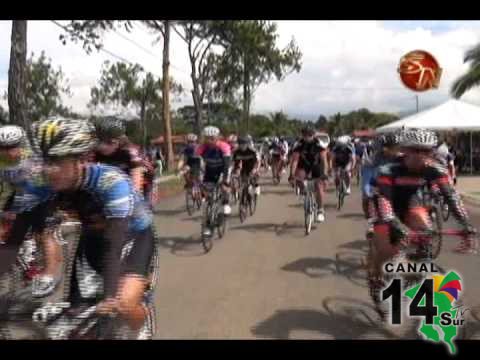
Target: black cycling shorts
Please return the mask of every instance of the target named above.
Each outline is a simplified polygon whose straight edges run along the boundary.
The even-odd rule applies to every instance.
[[[307,163],[301,160],[300,159],[298,166],[298,168],[302,169],[306,172],[307,176],[311,174],[312,179],[321,179],[323,180],[327,178],[326,176],[324,167],[322,163],[311,164],[307,164]]]
[[[223,171],[205,171],[204,177],[203,180],[204,183],[218,183],[218,182],[220,178],[223,173]]]

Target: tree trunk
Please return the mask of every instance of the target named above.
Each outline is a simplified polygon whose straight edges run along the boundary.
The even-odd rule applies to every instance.
[[[244,60],[244,66],[243,73],[244,77],[243,82],[243,115],[245,131],[248,133],[249,131],[249,120],[250,98],[250,90],[249,77],[249,73],[245,59]]]
[[[30,120],[25,117],[26,101],[25,95],[26,89],[26,67],[27,45],[27,21],[23,20],[12,20],[11,46],[8,88],[8,95],[9,115],[10,123],[18,125],[28,130],[30,129]]]
[[[194,104],[195,114],[195,120],[194,118],[195,124],[194,123],[195,128],[195,132],[196,132],[198,136],[200,136],[202,128],[202,120],[201,116],[202,108],[198,94],[198,89],[196,92],[195,89],[197,87],[196,82],[194,79],[193,81],[194,75],[192,75],[192,78],[194,86],[194,90],[192,90],[192,96]]]
[[[163,87],[162,92],[163,104],[164,134],[164,139],[166,147],[166,154],[167,170],[170,170],[174,168],[174,154],[172,140],[171,120],[170,115],[170,110],[169,93],[170,89],[169,66],[169,53],[170,31],[170,21],[165,19],[164,24],[164,32],[165,30],[164,38],[163,61]]]
[[[143,150],[145,153],[146,155],[147,151],[147,143],[146,139],[147,137],[147,133],[145,117],[145,113],[146,97],[144,93],[143,98],[141,104],[140,115],[142,127],[142,136]]]

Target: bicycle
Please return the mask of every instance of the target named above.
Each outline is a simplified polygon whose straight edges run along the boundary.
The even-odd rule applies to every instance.
[[[432,263],[434,259],[432,255],[431,243],[434,237],[440,235],[453,236],[466,238],[472,235],[462,230],[454,229],[445,229],[440,231],[410,231],[407,237],[406,241],[409,245],[404,249],[389,262],[394,263],[399,263],[405,260],[411,262],[428,263]],[[375,277],[371,271],[370,265],[375,253],[375,247],[372,240],[372,234],[368,236],[369,246],[369,253],[367,256],[367,279],[369,292],[377,311],[384,321],[386,318],[386,312],[381,309],[381,305],[380,294],[381,288],[380,284],[387,284],[394,278],[395,274],[387,274],[382,271],[380,277]],[[411,287],[419,283],[425,278],[427,273],[405,274],[406,282],[405,287]],[[436,268],[442,273],[442,269],[437,264]]]
[[[436,236],[432,240],[432,256],[435,260],[439,255],[441,251],[443,239],[442,233],[443,223],[444,218],[442,213],[443,203],[443,198],[440,194],[436,194],[426,186],[422,190],[422,197],[423,203],[426,208],[428,212],[433,225],[436,232]]]
[[[253,191],[252,177],[246,176],[242,176],[241,180],[240,191],[239,214],[241,223],[243,223],[247,216],[247,211],[252,217],[256,210],[257,200],[257,195]]]
[[[186,208],[189,216],[192,216],[195,211],[201,209],[202,200],[202,196],[201,192],[200,183],[198,179],[193,179],[192,182],[191,186],[188,187],[186,192],[185,193]]]
[[[309,235],[311,231],[312,225],[316,220],[318,213],[318,208],[315,196],[315,179],[309,178],[303,181],[303,189],[304,215],[305,231],[305,235]]]
[[[231,185],[232,195],[232,201],[233,205],[236,205],[238,202],[240,198],[240,193],[241,193],[240,189],[241,185],[240,184],[240,180],[239,176],[234,174],[235,175],[232,175]]]
[[[346,195],[346,190],[347,186],[346,185],[345,178],[347,173],[345,169],[341,168],[340,167],[338,183],[336,185],[337,205],[337,210],[340,211],[344,204],[344,200]]]
[[[272,179],[273,185],[278,186],[281,180],[281,162],[282,162],[281,158],[278,157],[274,155],[273,157],[272,155],[272,163],[271,167],[272,171]]]
[[[216,228],[219,238],[223,238],[226,230],[226,218],[222,211],[223,201],[223,197],[220,183],[203,183],[203,189],[207,194],[203,214],[201,229],[202,234],[201,239],[205,252],[209,252],[213,246],[211,239]],[[205,228],[209,228],[211,232],[210,236],[205,236]]]

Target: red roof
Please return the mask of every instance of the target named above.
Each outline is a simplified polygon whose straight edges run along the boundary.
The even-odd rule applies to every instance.
[[[369,129],[365,130],[356,130],[353,132],[353,136],[356,137],[374,137],[376,133],[374,129]]]

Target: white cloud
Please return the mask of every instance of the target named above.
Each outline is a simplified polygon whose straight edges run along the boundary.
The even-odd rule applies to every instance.
[[[290,74],[283,82],[274,81],[259,88],[252,105],[252,111],[265,112],[282,110],[306,118],[315,118],[322,113],[328,115],[338,111],[343,112],[365,107],[375,111],[402,111],[414,109],[415,105],[414,93],[402,87],[396,70],[400,57],[410,50],[423,49],[431,52],[438,60],[444,69],[440,89],[419,95],[421,108],[447,99],[451,83],[469,67],[462,61],[466,50],[480,41],[480,28],[477,23],[463,22],[395,22],[395,26],[378,21],[278,21],[278,44],[283,47],[294,37],[303,54],[301,73]],[[55,66],[61,66],[69,80],[74,96],[64,101],[78,111],[84,111],[90,96],[90,87],[94,86],[99,76],[102,63],[106,60],[117,61],[103,52],[86,55],[80,45],[69,43],[64,47],[57,38],[62,31],[50,21],[28,21],[28,50],[37,54],[44,50]],[[132,33],[120,32],[125,36],[136,42],[153,54],[147,53],[115,33],[107,33],[104,40],[105,48],[134,62],[139,62],[148,70],[160,75],[162,70],[162,43],[151,45],[156,38],[139,26]],[[171,55],[171,75],[188,89],[191,89],[190,66],[185,44],[172,32]],[[9,61],[11,21],[0,21],[0,92],[5,89]],[[480,90],[475,89],[467,93],[462,99],[480,104]],[[192,103],[190,93],[188,92],[177,106]]]

